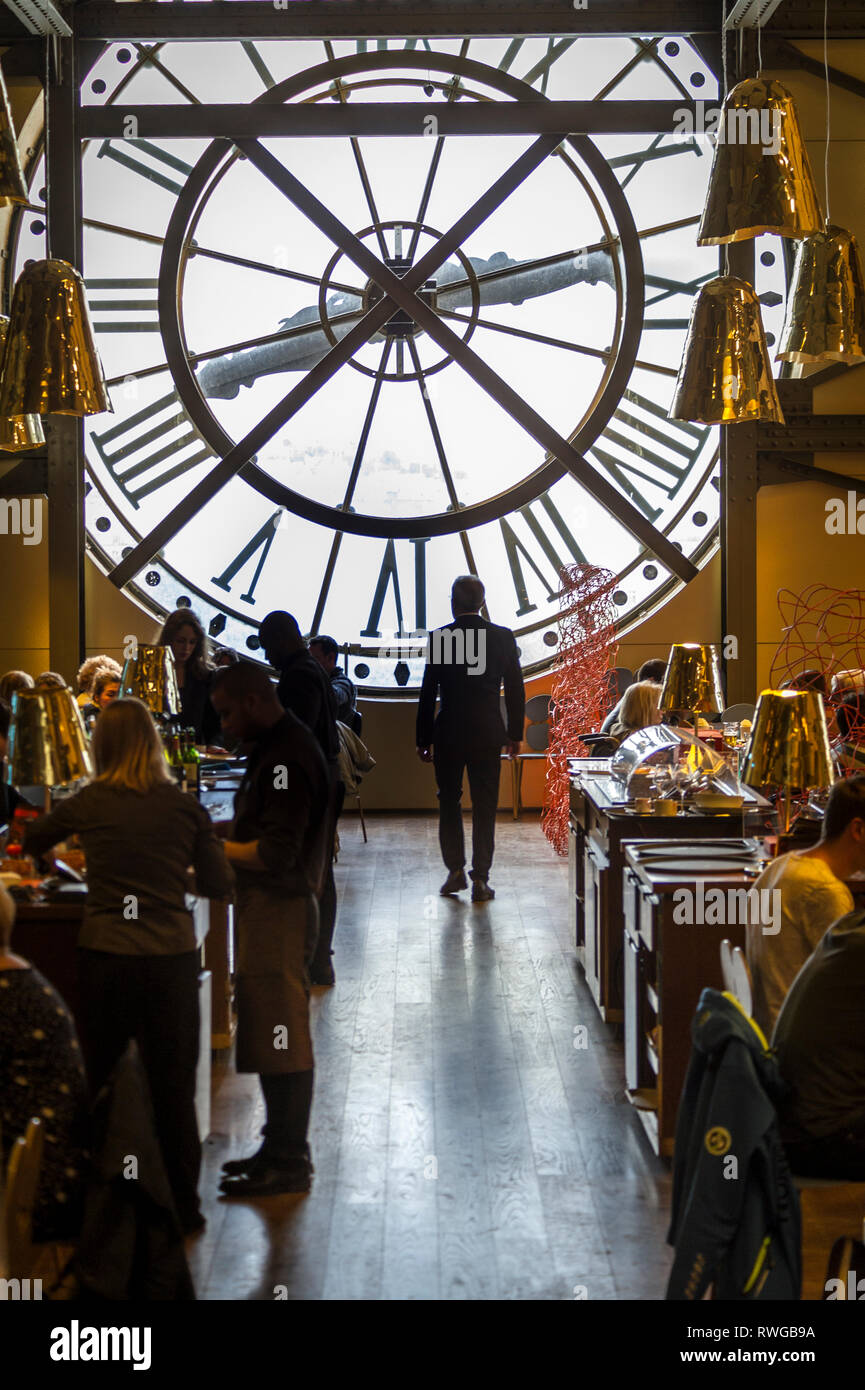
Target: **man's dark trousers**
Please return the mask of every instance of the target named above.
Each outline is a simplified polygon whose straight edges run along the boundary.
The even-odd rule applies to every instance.
[[[329,818],[327,860],[323,887],[318,900],[319,914],[319,935],[311,970],[313,977],[325,974],[331,965],[332,947],[337,908],[337,895],[333,868],[335,840],[338,819],[344,802],[345,786],[340,777],[336,766],[330,766],[331,788],[328,814]]]
[[[498,803],[501,762],[501,750],[464,753],[456,749],[434,745],[434,764],[439,800],[439,837],[443,860],[450,873],[462,869],[465,863],[465,850],[461,798],[464,771],[467,772],[472,804],[472,876],[487,880],[493,859],[496,811]]]

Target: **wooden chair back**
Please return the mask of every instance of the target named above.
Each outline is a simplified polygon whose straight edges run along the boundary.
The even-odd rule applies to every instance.
[[[27,1278],[33,1265],[32,1216],[41,1170],[44,1138],[41,1120],[35,1117],[30,1120],[25,1135],[17,1139],[12,1148],[7,1166],[0,1210],[0,1255],[6,1266],[3,1278]]]
[[[740,946],[733,947],[731,941],[726,938],[720,943],[720,961],[724,990],[733,995],[750,1019],[753,1012],[753,990],[751,972],[744,952]]]

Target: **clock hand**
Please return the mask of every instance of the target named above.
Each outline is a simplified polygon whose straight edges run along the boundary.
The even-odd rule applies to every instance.
[[[333,346],[323,330],[317,306],[306,306],[280,324],[281,329],[293,332],[284,342],[264,344],[208,360],[197,372],[198,384],[207,398],[235,398],[241,386],[250,387],[259,376],[312,369]],[[481,306],[509,303],[516,304],[580,283],[615,285],[612,258],[607,250],[562,257],[553,263],[537,266],[513,260],[500,251],[488,260],[470,257]],[[472,287],[460,262],[447,262],[436,275],[436,305],[449,310],[472,303]],[[331,331],[338,340],[347,334],[364,309],[361,297],[340,292],[327,298],[327,315]],[[382,342],[384,334],[375,334],[370,342]]]

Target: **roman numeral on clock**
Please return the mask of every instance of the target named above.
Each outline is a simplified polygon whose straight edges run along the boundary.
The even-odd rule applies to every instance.
[[[541,552],[541,556],[533,555],[527,542],[519,537],[510,520],[501,518],[499,524],[518,604],[517,616],[521,617],[536,610],[537,605],[530,601],[523,564],[528,566],[546,590],[550,602],[561,589],[560,571],[563,565],[574,562],[586,563],[586,556],[549,495],[545,494],[536,501],[519,509],[518,515],[522,517]],[[555,543],[544,525],[544,518],[550,522],[566,548],[569,558],[562,556],[560,543]],[[538,559],[548,562],[549,569],[546,574]]]
[[[215,460],[215,456],[199,435],[181,406],[177,392],[172,391],[100,434],[91,434],[91,441],[110,474],[132,505],[138,509],[142,500],[202,463]]]
[[[90,310],[94,316],[93,326],[96,331],[105,333],[158,332],[159,327],[157,315],[158,307],[157,291],[158,283],[157,279],[131,279],[110,278],[106,279],[89,279],[85,280]],[[132,318],[116,319],[111,318],[103,319],[97,315],[117,312],[136,315]],[[152,319],[142,317],[146,314],[153,315]],[[108,292],[107,297],[103,297],[103,292]]]
[[[387,541],[372,601],[368,622],[361,635],[365,637],[379,638],[383,635],[379,629],[384,605],[389,588],[393,588],[399,634],[404,631],[403,606],[395,543],[392,538]],[[415,631],[426,630],[426,547],[429,537],[410,540],[415,549]]]
[[[246,545],[242,548],[221,574],[212,578],[212,582],[230,594],[230,584],[241,569],[260,551],[247,592],[240,595],[242,601],[251,604],[255,602],[255,590],[284,512],[280,509],[273,514],[259,529]]]
[[[616,483],[653,524],[661,514],[664,504],[657,505],[659,491],[670,501],[688,476],[694,461],[709,432],[709,428],[668,419],[665,409],[634,391],[626,391],[622,398],[623,403],[615,412],[611,423],[587,453],[588,460]],[[623,430],[633,431],[635,438]]]
[[[192,171],[192,165],[145,139],[131,138],[122,140],[104,140],[96,154],[98,158],[106,157],[135,172],[145,179],[177,195],[181,193],[186,179]],[[179,181],[175,174],[181,174],[185,177]]]

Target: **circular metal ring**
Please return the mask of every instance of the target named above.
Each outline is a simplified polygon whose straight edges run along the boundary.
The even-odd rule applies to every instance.
[[[420,381],[440,371],[454,361],[450,355],[446,355],[429,367],[422,368],[421,372],[383,372],[366,366],[351,358],[347,364],[370,378],[393,382]],[[339,341],[331,326],[327,313],[326,294],[333,270],[346,253],[338,248],[329,261],[322,276],[319,289],[318,305],[322,328],[332,346],[336,346]],[[463,335],[463,342],[467,343],[473,335],[478,322],[480,307],[480,289],[476,273],[472,264],[461,248],[457,248],[455,254],[465,270],[470,287],[472,299],[470,320]],[[440,239],[442,233],[433,227],[412,220],[406,221],[391,220],[380,222],[377,227],[383,231],[398,228],[419,228],[421,232]],[[361,240],[376,232],[376,226],[370,226],[355,234]]]
[[[176,203],[166,231],[159,272],[159,315],[168,364],[182,403],[196,428],[218,456],[225,456],[235,443],[217,420],[200,389],[190,362],[179,311],[188,248],[209,193],[238,154],[230,139],[215,139],[195,165]],[[534,501],[569,472],[557,458],[547,457],[539,467],[511,488],[483,501],[454,510],[421,516],[366,515],[317,501],[277,480],[255,463],[247,463],[238,474],[263,496],[303,518],[338,532],[391,539],[403,539],[460,533],[502,517]],[[636,361],[642,327],[644,279],[640,244],[631,209],[609,164],[588,135],[567,135],[566,141],[588,170],[602,194],[620,234],[607,240],[620,243],[624,272],[624,310],[609,360],[610,366],[585,419],[568,440],[581,453],[589,449],[613,417]],[[466,57],[407,50],[396,56],[390,52],[356,54],[328,61],[285,80],[261,95],[254,104],[280,104],[288,100],[303,100],[305,94],[346,75],[396,68],[449,72],[490,87],[515,100],[548,100],[527,83]],[[592,187],[583,177],[583,184],[604,227],[608,225]],[[621,270],[614,255],[613,262],[619,286]]]

